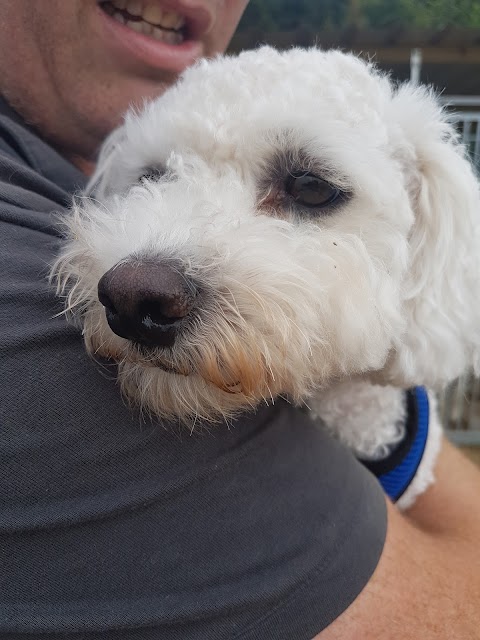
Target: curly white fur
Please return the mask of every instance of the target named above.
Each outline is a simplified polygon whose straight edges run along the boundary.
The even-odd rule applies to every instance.
[[[81,318],[88,349],[118,361],[121,386],[130,398],[166,418],[219,420],[282,394],[299,403],[342,380],[356,379],[401,387],[419,384],[441,386],[471,366],[480,367],[480,254],[479,193],[477,181],[453,130],[434,96],[426,88],[396,87],[371,65],[343,52],[296,49],[283,53],[264,47],[258,51],[201,62],[184,74],[180,82],[161,98],[126,116],[125,123],[105,144],[87,197],[78,199],[67,223],[69,240],[54,269],[60,292],[67,291],[67,307]],[[152,349],[148,357],[110,330],[96,293],[100,277],[120,261],[173,258],[210,295],[189,329],[172,347]],[[341,204],[325,211],[306,212],[278,194],[289,172],[311,171],[350,195]],[[368,420],[357,447],[369,450],[386,444],[376,419],[368,436]],[[398,438],[399,406],[393,401],[389,431],[387,446]],[[163,179],[139,179],[146,166],[160,166],[165,173]],[[369,402],[372,386],[357,404],[356,420]],[[346,417],[352,407],[343,408],[335,420]]]
[[[374,385],[366,381],[345,380],[332,386],[313,396],[309,401],[309,407],[315,417],[319,418],[329,431],[355,452],[358,457],[365,460],[376,460],[385,458],[391,451],[405,436],[405,422],[406,416],[405,395],[403,390],[395,387]]]

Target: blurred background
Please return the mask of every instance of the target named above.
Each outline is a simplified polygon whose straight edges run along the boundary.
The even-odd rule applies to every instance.
[[[296,45],[306,47],[317,44],[323,48],[338,48],[353,52],[372,60],[396,80],[433,85],[437,91],[457,128],[476,168],[480,173],[480,0],[251,0],[230,48],[233,53],[263,44],[269,44],[281,49]],[[466,449],[467,453],[480,464],[480,380],[469,374],[456,381],[439,398],[442,419],[451,439]]]

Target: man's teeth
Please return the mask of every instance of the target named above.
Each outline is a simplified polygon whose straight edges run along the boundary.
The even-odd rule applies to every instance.
[[[102,4],[103,9],[114,19],[135,31],[165,42],[169,44],[181,44],[184,40],[184,35],[182,30],[185,25],[185,18],[174,12],[165,11],[159,7],[157,3],[152,3],[147,0],[111,0]]]

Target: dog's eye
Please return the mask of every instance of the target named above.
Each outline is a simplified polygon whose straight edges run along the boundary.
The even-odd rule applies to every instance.
[[[150,166],[144,168],[138,178],[138,182],[142,182],[144,180],[153,181],[157,181],[161,179],[164,175],[165,171],[162,167],[156,166]]]
[[[321,208],[333,203],[341,196],[341,191],[324,180],[313,174],[308,172],[299,172],[289,175],[285,182],[285,191],[293,198],[296,203],[309,208]]]

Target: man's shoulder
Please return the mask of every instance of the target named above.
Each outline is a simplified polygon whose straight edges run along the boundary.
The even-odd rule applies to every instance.
[[[35,229],[57,236],[56,213],[69,206],[73,194],[83,188],[85,177],[74,167],[37,135],[33,129],[21,120],[5,102],[0,99],[0,223],[6,223],[24,229]]]
[[[4,100],[0,99],[0,197],[1,209],[5,210],[5,204],[27,210],[50,211],[68,206],[71,200],[72,194],[82,189],[85,183],[85,177],[37,134],[34,129],[23,121]]]

